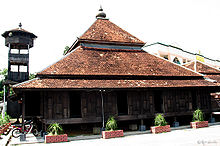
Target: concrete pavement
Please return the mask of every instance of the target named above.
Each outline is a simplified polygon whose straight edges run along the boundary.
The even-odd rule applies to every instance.
[[[220,125],[215,125],[205,128],[194,129],[188,128],[188,126],[183,129],[178,130],[172,129],[171,132],[158,134],[152,134],[148,131],[144,132],[126,132],[124,137],[120,138],[104,139],[100,138],[100,135],[84,137],[83,136],[73,137],[70,138],[71,141],[63,143],[52,143],[52,145],[66,145],[95,146],[112,146],[116,145],[123,146],[135,146],[133,145],[142,146],[162,146],[160,145],[167,146],[220,146]],[[32,143],[32,144],[39,145],[44,145],[44,143]],[[12,140],[9,144],[15,144],[17,143],[13,143],[13,137]],[[87,140],[79,140],[81,139],[89,139]],[[28,143],[29,146],[31,143]],[[96,139],[91,139],[94,138]]]
[[[217,126],[212,126],[207,128],[193,129],[177,130],[166,133],[156,134],[144,134],[138,135],[126,136],[122,138],[104,139],[85,140],[73,141],[64,144],[67,145],[94,146],[112,146],[116,145],[123,146],[135,146],[133,145],[140,146],[191,146],[220,146],[220,127],[219,125]],[[62,145],[60,144],[55,144],[58,145]]]

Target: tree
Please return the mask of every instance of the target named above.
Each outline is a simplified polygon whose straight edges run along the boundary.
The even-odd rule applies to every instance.
[[[36,78],[36,73],[30,73],[29,78],[29,80],[33,80],[32,79]]]
[[[2,100],[4,95],[4,84],[3,84],[6,80],[8,76],[8,70],[6,69],[2,69],[4,70],[0,70],[0,100]]]
[[[1,90],[0,93],[0,101],[2,101],[4,96],[4,90]]]
[[[63,55],[65,55],[67,51],[68,51],[70,47],[68,46],[66,46],[64,50]]]
[[[8,70],[6,69],[1,70],[0,68],[0,101],[2,101],[4,96],[4,82],[7,80],[8,76]],[[30,80],[36,77],[36,73],[30,73],[29,78]],[[10,95],[13,94],[13,90],[11,88],[10,91]],[[6,94],[7,92],[7,87],[6,89]]]
[[[6,80],[8,76],[8,70],[6,68],[2,70],[0,68],[0,77],[1,75],[0,80],[4,79],[2,80]]]

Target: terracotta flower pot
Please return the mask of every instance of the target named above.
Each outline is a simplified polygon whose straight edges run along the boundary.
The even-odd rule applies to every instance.
[[[197,128],[208,127],[208,121],[197,121],[195,122],[190,122],[191,128],[196,129]]]
[[[151,131],[153,134],[166,132],[170,132],[171,130],[170,129],[170,125],[165,125],[167,126],[157,126],[151,127]]]
[[[117,137],[121,137],[124,136],[123,131],[124,130],[117,130],[115,131],[102,131],[102,137],[105,139]]]
[[[8,129],[9,127],[8,123],[7,125],[6,123],[5,128]]]
[[[67,142],[68,141],[68,137],[67,134],[62,134],[64,135],[52,135],[54,136],[45,135],[45,143],[50,143],[63,142]]]
[[[6,131],[7,133],[7,131],[11,124],[9,123],[5,124],[4,125],[0,127],[0,134],[4,134]]]
[[[2,129],[0,129],[0,135],[4,133],[4,130]]]

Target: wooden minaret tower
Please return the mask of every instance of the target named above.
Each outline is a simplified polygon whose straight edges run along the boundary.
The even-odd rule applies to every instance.
[[[19,24],[19,28],[4,32],[2,35],[5,39],[5,47],[6,45],[9,49],[8,54],[8,79],[9,83],[17,83],[22,82],[28,80],[29,76],[29,49],[33,47],[34,43],[34,39],[38,37],[37,36],[23,29],[21,23]]]
[[[5,83],[8,93],[6,94],[7,106],[7,112],[10,116],[15,117],[19,116],[20,114],[20,104],[16,101],[11,100],[8,98],[10,93],[9,93],[11,85],[25,81],[29,79],[29,49],[33,47],[34,45],[34,39],[38,37],[32,33],[27,31],[22,28],[22,24],[20,23],[18,28],[7,31],[5,31],[2,35],[5,39],[5,44],[8,48],[8,77]]]

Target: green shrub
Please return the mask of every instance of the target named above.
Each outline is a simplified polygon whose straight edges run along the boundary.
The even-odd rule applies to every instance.
[[[167,123],[165,119],[162,114],[157,114],[154,120],[155,122],[154,121],[155,125],[156,126],[163,126],[167,125]]]
[[[0,119],[0,126],[3,126],[4,125],[3,122],[2,116],[0,115],[1,116]]]
[[[50,124],[48,128],[49,135],[57,135],[64,130],[63,129],[60,124],[59,126],[59,124],[60,123],[52,123],[54,124]]]
[[[4,120],[8,123],[9,123],[11,118],[5,111],[5,115]]]
[[[203,112],[199,109],[198,108],[195,112],[194,110],[193,117],[193,122],[198,121],[204,121],[204,116]]]
[[[0,116],[0,126],[4,126],[2,125],[6,124],[10,122],[10,118],[11,118],[5,111],[5,116],[3,120],[2,115],[1,113]]]
[[[106,130],[108,130],[112,131],[117,129],[117,123],[113,116],[110,116],[107,121],[106,126]]]

